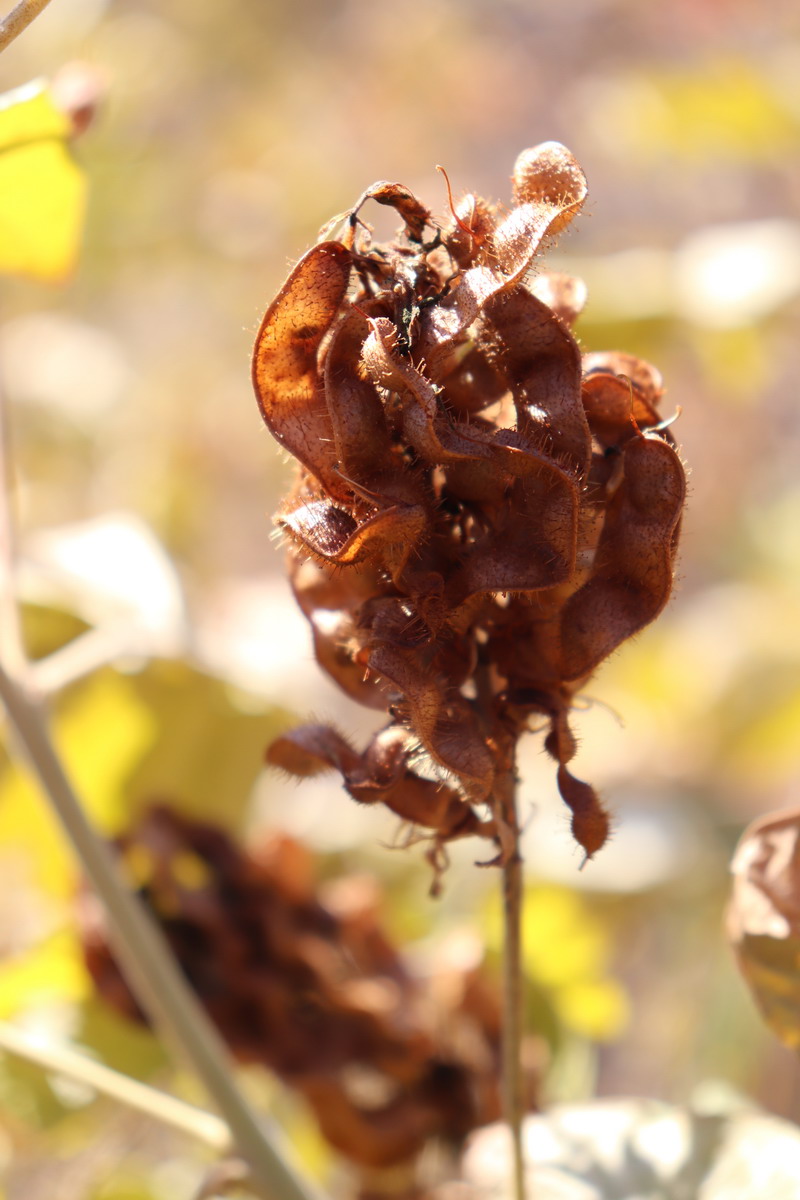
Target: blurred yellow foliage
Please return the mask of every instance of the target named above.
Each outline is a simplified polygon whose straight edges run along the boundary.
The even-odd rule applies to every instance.
[[[330,1145],[325,1141],[308,1108],[303,1104],[296,1102],[289,1092],[270,1097],[270,1110],[276,1113],[280,1122],[280,1126],[298,1161],[302,1162],[305,1171],[310,1178],[322,1184],[329,1176],[335,1157]]]
[[[168,799],[170,804],[198,819],[209,820],[233,831],[241,828],[255,780],[262,769],[264,749],[282,715],[261,702],[246,708],[246,700],[219,679],[179,660],[156,660],[130,681],[137,701],[144,704],[156,727],[152,742],[140,756],[130,779],[128,817],[157,798]]]
[[[629,1017],[629,1002],[626,992],[619,982],[611,978],[573,981],[567,986],[558,990],[554,996],[554,1005],[557,1015],[567,1028],[578,1034],[597,1041],[607,1041],[619,1037],[625,1030]]]
[[[125,678],[106,670],[98,674],[67,698],[54,723],[54,737],[71,779],[92,818],[105,834],[115,833],[124,822],[123,785],[133,767],[156,737],[153,718]],[[37,786],[23,767],[16,765],[9,766],[0,779],[0,843],[7,852],[22,854],[29,865],[33,882],[52,897],[66,899],[72,895],[77,877],[77,866],[59,827]]]
[[[636,68],[590,86],[589,95],[600,104],[592,119],[609,120],[626,153],[650,158],[668,156],[694,163],[707,157],[751,162],[790,150],[797,138],[797,120],[779,92],[771,86],[769,78],[754,64],[738,58],[709,59],[694,67],[650,69],[644,74]]]
[[[599,1041],[612,1040],[623,1032],[628,1020],[628,1000],[623,987],[609,972],[612,934],[591,910],[586,899],[576,892],[553,885],[535,885],[526,889],[523,910],[522,960],[527,977],[546,993],[557,1015],[567,1029],[577,1035]],[[499,899],[492,895],[486,916],[487,945],[498,952],[502,944],[502,922]]]
[[[701,72],[676,72],[654,77],[656,86],[665,104],[664,118],[660,132],[663,147],[691,158],[711,154],[722,157],[744,158],[750,161],[793,146],[797,135],[797,123],[771,87],[767,77],[751,63],[736,59],[706,61]]]
[[[106,834],[114,833],[124,821],[123,786],[130,771],[154,738],[154,721],[125,678],[107,670],[96,675],[66,699],[54,722],[54,738],[64,757],[68,773],[79,792],[94,823]],[[0,778],[0,842],[4,856],[25,861],[30,882],[56,903],[50,919],[69,921],[72,899],[79,875],[78,866],[56,819],[25,769],[15,764],[7,767]],[[3,960],[0,975],[0,1018],[6,1018],[45,1002],[76,1004],[89,997],[90,988],[76,927],[71,924],[39,943],[24,948],[19,954]]]
[[[86,201],[86,184],[83,172],[72,157],[68,142],[71,131],[70,121],[55,105],[48,92],[39,84],[30,84],[0,97],[0,272],[23,275],[46,281],[60,281],[74,268],[81,237]]]
[[[759,712],[754,714],[748,726],[738,731],[735,742],[730,748],[732,768],[734,772],[741,772],[755,784],[766,782],[774,786],[788,783],[795,775],[797,764],[797,749],[800,742],[800,689],[792,689],[782,696],[776,687],[775,694],[768,697]]]
[[[769,380],[775,349],[762,330],[753,326],[740,326],[734,329],[716,330],[705,328],[700,331],[694,330],[690,334],[693,351],[709,385],[717,390],[724,401],[734,408],[760,404],[764,388]]]
[[[0,974],[0,1019],[9,1019],[26,1009],[50,1002],[76,1004],[85,1000],[92,992],[92,984],[84,964],[82,951],[76,928],[63,929],[17,959],[4,962]]]
[[[113,1178],[103,1181],[98,1189],[92,1191],[90,1200],[153,1200],[164,1193],[149,1181],[143,1172],[129,1172],[116,1172]]]

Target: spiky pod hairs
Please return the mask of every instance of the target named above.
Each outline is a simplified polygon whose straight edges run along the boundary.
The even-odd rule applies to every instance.
[[[497,841],[501,860],[516,848],[497,782],[513,768],[513,746],[533,715],[549,727],[544,746],[557,764],[558,789],[572,812],[572,833],[589,858],[605,843],[610,821],[595,791],[568,771],[576,746],[567,718],[575,695],[606,656],[655,618],[669,598],[685,488],[684,469],[657,408],[663,390],[659,372],[642,360],[621,353],[582,354],[571,329],[586,297],[581,282],[560,274],[540,274],[525,284],[537,255],[579,212],[588,191],[582,170],[567,148],[550,141],[521,153],[514,167],[511,211],[468,194],[440,222],[401,184],[377,182],[339,220],[339,237],[321,241],[300,260],[266,312],[254,346],[253,379],[263,419],[278,442],[299,462],[298,478],[276,519],[289,544],[289,574],[296,598],[311,626],[317,661],[349,696],[391,717],[361,754],[327,725],[305,725],[276,740],[268,750],[268,761],[302,777],[335,768],[356,801],[381,801],[405,820],[432,831],[434,864],[444,860],[444,842],[473,833]],[[359,214],[368,199],[394,208],[405,224],[395,242],[375,245]],[[412,768],[427,758],[428,776]]]

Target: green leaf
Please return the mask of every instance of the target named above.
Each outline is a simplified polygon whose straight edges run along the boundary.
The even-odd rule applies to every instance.
[[[73,1042],[117,1071],[140,1080],[150,1079],[157,1071],[162,1070],[169,1059],[165,1049],[149,1028],[143,1027],[115,1012],[107,1003],[91,992],[81,1005]]]
[[[56,106],[43,84],[35,82],[0,96],[0,272],[22,275],[46,281],[61,281],[74,267],[80,243],[86,203],[86,185],[83,173],[73,158],[69,145],[71,126],[69,120]]]
[[[75,930],[64,929],[21,956],[4,961],[0,977],[0,1019],[7,1020],[29,1007],[51,1002],[76,1003],[85,999],[91,991],[91,984]]]
[[[24,643],[28,658],[34,661],[49,656],[89,629],[89,624],[73,613],[46,605],[31,603],[22,603],[20,607],[20,616]]]
[[[54,738],[69,775],[93,822],[107,835],[115,833],[127,822],[124,785],[155,736],[154,722],[127,678],[108,669],[98,673],[62,699],[54,724]],[[48,895],[65,899],[72,895],[79,870],[68,843],[39,788],[26,769],[14,762],[0,776],[0,847],[4,852],[23,856],[30,868],[31,879]]]
[[[148,1179],[144,1173],[137,1173],[132,1170],[123,1170],[115,1173],[113,1177],[104,1181],[97,1190],[91,1193],[92,1200],[157,1200],[158,1196],[163,1196],[163,1191],[155,1187],[152,1181]]]

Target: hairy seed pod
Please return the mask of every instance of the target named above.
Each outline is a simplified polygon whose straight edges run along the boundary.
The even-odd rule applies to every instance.
[[[657,408],[664,389],[656,368],[622,352],[582,355],[571,328],[587,298],[583,284],[564,275],[530,274],[546,243],[566,228],[587,198],[586,179],[570,151],[551,141],[522,153],[513,168],[513,207],[506,211],[471,194],[450,205],[450,216],[439,222],[402,184],[381,182],[367,189],[344,220],[341,238],[322,241],[300,260],[268,310],[257,338],[253,378],[263,417],[278,441],[299,460],[299,478],[276,518],[287,539],[293,588],[312,629],[318,662],[351,697],[387,712],[388,723],[361,753],[325,727],[306,726],[272,745],[268,761],[300,775],[333,768],[358,802],[381,802],[432,837],[431,860],[440,867],[446,841],[470,833],[496,840],[501,862],[516,851],[503,784],[513,774],[514,746],[535,713],[550,723],[545,746],[557,764],[557,785],[571,813],[571,832],[590,858],[607,838],[609,819],[594,789],[569,771],[576,749],[568,718],[574,695],[607,656],[656,617],[669,599],[685,491],[684,469]],[[404,225],[395,242],[375,246],[360,211],[369,200],[395,208]]]

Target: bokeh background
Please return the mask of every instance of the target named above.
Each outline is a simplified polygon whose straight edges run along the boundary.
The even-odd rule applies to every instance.
[[[523,756],[531,1022],[547,1041],[544,1095],[555,1100],[621,1093],[687,1101],[698,1086],[720,1081],[776,1113],[800,1119],[797,1061],[761,1028],[723,938],[728,862],[740,831],[751,817],[799,800],[800,705],[800,11],[789,0],[678,0],[667,6],[632,0],[433,0],[324,2],[317,0],[56,0],[0,61],[2,91],[81,59],[100,72],[106,93],[93,125],[74,147],[90,184],[84,241],[73,276],[60,285],[6,277],[0,303],[0,365],[13,453],[11,491],[18,527],[18,580],[30,653],[39,659],[66,645],[47,665],[60,744],[100,828],[115,832],[156,794],[250,837],[281,827],[317,851],[321,876],[373,871],[386,889],[385,922],[400,941],[429,948],[463,930],[497,953],[496,879],[473,868],[474,847],[458,848],[442,901],[429,901],[422,847],[400,850],[392,817],[355,807],[331,779],[298,786],[260,772],[262,749],[275,730],[311,713],[361,737],[371,723],[320,677],[287,590],[269,519],[291,474],[260,421],[248,380],[250,346],[264,306],[321,226],[379,178],[403,181],[437,212],[447,201],[436,163],[446,165],[454,188],[508,200],[511,165],[522,147],[561,139],[580,159],[591,185],[587,210],[547,260],[586,279],[591,299],[578,331],[585,350],[625,349],[659,365],[691,478],[676,596],[656,626],[618,653],[592,682],[576,724],[582,742],[577,771],[599,785],[616,814],[613,844],[582,872],[540,743],[532,734]],[[80,958],[72,900],[78,869],[35,791],[5,758],[0,776],[0,1016],[77,1041],[118,1067],[198,1097],[146,1034],[132,1032],[94,999]],[[0,1061],[0,1157],[11,1196],[131,1200],[189,1195],[203,1162],[195,1146],[9,1058]],[[244,1081],[259,1103],[275,1108],[310,1168],[327,1179],[332,1161],[299,1107],[256,1071]]]

